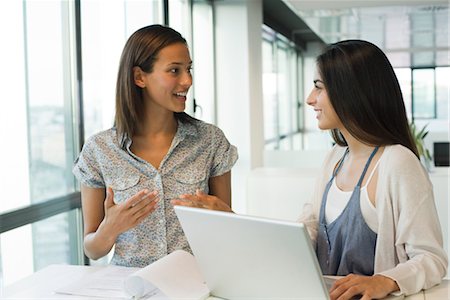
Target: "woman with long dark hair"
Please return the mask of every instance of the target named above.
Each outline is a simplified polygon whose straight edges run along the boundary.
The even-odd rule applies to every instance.
[[[418,153],[410,132],[400,87],[392,67],[384,53],[376,46],[369,42],[358,40],[348,40],[329,45],[317,59],[317,70],[314,80],[314,87],[307,99],[307,103],[314,108],[320,130],[330,130],[336,144],[327,156],[317,184],[313,202],[306,205],[300,220],[305,223],[315,244],[317,257],[324,275],[340,275],[345,277],[336,281],[330,291],[331,299],[349,299],[358,294],[364,299],[382,298],[391,293],[410,295],[440,283],[447,270],[447,257],[443,247],[442,234],[435,206],[432,187],[427,174],[419,160]]]

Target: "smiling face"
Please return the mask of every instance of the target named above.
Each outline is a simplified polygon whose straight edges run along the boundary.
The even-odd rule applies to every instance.
[[[188,49],[186,45],[182,43],[175,43],[164,48],[158,53],[157,58],[153,66],[152,72],[148,73],[143,72],[139,67],[135,67],[134,71],[135,83],[137,85],[145,90],[143,94],[145,99],[146,105],[150,110],[164,110],[172,112],[183,112],[185,109],[186,96],[192,84],[192,78],[191,71],[192,63]]]
[[[320,72],[316,72],[314,82],[314,87],[307,98],[306,103],[314,108],[318,122],[318,127],[323,130],[334,129],[342,129],[343,127],[342,123],[336,113],[331,103],[323,81],[319,73]]]

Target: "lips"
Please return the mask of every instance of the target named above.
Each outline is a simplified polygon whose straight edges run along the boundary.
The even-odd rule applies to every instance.
[[[182,97],[186,97],[186,96],[188,92],[186,91],[184,92],[180,92],[174,93],[175,96]]]
[[[320,118],[319,117],[321,114],[322,110],[318,109],[314,109],[314,110],[316,113],[316,118]]]

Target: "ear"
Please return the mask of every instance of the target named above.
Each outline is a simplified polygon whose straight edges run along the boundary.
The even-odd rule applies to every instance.
[[[134,69],[133,70],[134,82],[137,86],[141,88],[145,88],[145,81],[144,79],[145,73],[140,67],[136,66],[132,68]]]

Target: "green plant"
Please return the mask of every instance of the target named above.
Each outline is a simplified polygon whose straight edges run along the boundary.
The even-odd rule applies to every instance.
[[[424,142],[424,138],[426,137],[429,132],[430,131],[426,130],[426,129],[428,125],[427,123],[424,127],[419,130],[413,122],[409,124],[412,135],[417,148],[420,156],[429,161],[433,160],[432,159],[431,155]]]

